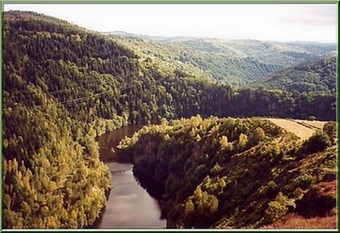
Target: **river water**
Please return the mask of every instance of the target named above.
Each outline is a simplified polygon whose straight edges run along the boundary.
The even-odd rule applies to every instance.
[[[157,200],[151,197],[146,190],[139,185],[139,183],[134,176],[132,169],[133,165],[128,163],[118,163],[110,161],[110,157],[112,157],[113,153],[111,149],[116,147],[121,139],[127,136],[131,136],[136,131],[142,127],[141,125],[134,125],[119,129],[101,136],[97,138],[100,148],[100,158],[106,163],[110,169],[112,174],[112,189],[108,198],[105,209],[102,216],[95,225],[96,228],[105,229],[161,229],[166,227],[166,220],[160,218],[161,215],[159,206]]]

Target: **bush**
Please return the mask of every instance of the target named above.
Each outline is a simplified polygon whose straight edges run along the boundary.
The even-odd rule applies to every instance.
[[[332,145],[334,145],[336,141],[337,133],[337,122],[333,121],[331,121],[327,122],[323,127],[323,130],[329,137],[331,141]]]
[[[297,187],[293,192],[293,197],[296,199],[301,199],[301,197],[302,197],[304,193],[302,189],[299,187]]]
[[[268,207],[265,211],[265,222],[270,223],[276,221],[281,218],[287,214],[289,210],[288,207],[289,202],[287,197],[285,196],[280,192],[277,196],[274,201],[269,202]]]
[[[274,181],[270,181],[269,183],[268,181],[267,188],[267,192],[268,194],[272,194],[277,193],[277,186],[275,182]]]
[[[336,181],[329,182],[321,182],[315,185],[304,195],[302,199],[296,202],[296,211],[303,216],[308,217],[314,217],[318,216],[325,217],[334,214],[334,209],[336,209],[337,204],[337,200]]]
[[[318,131],[315,133],[306,141],[305,142],[303,146],[305,152],[308,154],[314,153],[325,150],[325,149],[331,145],[331,142],[329,136],[325,133],[321,131]]]
[[[316,119],[316,117],[314,116],[309,116],[308,120],[311,121],[317,120]]]
[[[265,226],[260,228],[271,229],[336,229],[337,227],[337,218],[334,214],[334,216],[321,218],[320,217],[312,218],[305,218],[302,216],[295,214],[297,213],[291,213],[293,214],[288,214],[287,216],[280,220],[270,225]]]
[[[314,177],[308,174],[303,174],[301,175],[295,179],[294,178],[293,183],[295,187],[299,187],[303,190],[305,190],[309,188],[311,184],[315,183],[314,182],[315,177],[314,179]]]
[[[288,207],[285,205],[277,201],[272,201],[269,203],[269,207],[266,209],[265,213],[265,217],[266,221],[271,223],[279,219],[285,215],[288,211]]]

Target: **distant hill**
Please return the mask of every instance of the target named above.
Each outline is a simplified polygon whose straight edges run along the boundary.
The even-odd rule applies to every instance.
[[[290,91],[307,92],[326,92],[335,94],[337,87],[337,58],[334,56],[328,56],[301,63],[297,65],[290,67],[278,72],[269,74],[264,78],[259,80],[251,85],[255,87],[263,86],[270,89],[278,89]]]
[[[144,39],[149,41],[162,42],[169,42],[178,41],[189,40],[198,39],[194,37],[177,36],[173,37],[154,36],[142,34],[132,33],[121,31],[108,31],[106,32],[102,32],[103,34],[108,35],[115,35],[119,36],[137,38]]]
[[[156,37],[144,35],[122,32],[112,32],[107,34],[120,39],[122,43],[126,43],[135,48],[139,48],[143,45],[141,52],[150,55],[167,62],[174,63],[183,67],[194,67],[209,75],[216,80],[224,81],[235,86],[244,86],[272,72],[278,71],[290,66],[322,56],[331,54],[336,51],[336,44],[329,43],[298,42],[288,43],[268,41],[246,40],[230,40],[201,38],[179,37]]]

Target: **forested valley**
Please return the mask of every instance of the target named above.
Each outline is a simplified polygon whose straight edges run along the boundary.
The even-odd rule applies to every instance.
[[[309,215],[300,210],[314,194],[322,189],[327,203],[323,215],[334,215],[335,199],[333,193],[321,185],[332,185],[335,181],[336,137],[334,133],[336,117],[336,94],[335,89],[336,76],[328,85],[332,91],[307,89],[292,90],[288,88],[279,90],[262,85],[258,87],[233,86],[232,82],[218,80],[192,63],[165,61],[129,45],[132,39],[110,36],[88,30],[58,19],[32,12],[9,11],[3,13],[3,37],[2,92],[3,128],[2,143],[3,228],[84,228],[92,225],[105,205],[106,197],[111,188],[111,174],[107,166],[100,161],[96,136],[132,124],[149,124],[131,139],[123,140],[120,147],[132,156],[132,161],[137,171],[151,177],[157,177],[155,181],[166,192],[161,200],[163,213],[173,226],[194,227],[257,227],[274,222],[292,211],[291,203],[293,199],[301,201],[296,206],[297,212],[310,216],[316,216],[321,211],[313,210]],[[315,138],[322,141],[325,147],[315,149],[309,141],[296,143],[295,137],[269,122],[252,117],[269,117],[306,119],[311,117],[331,123]],[[328,65],[323,71],[335,76],[334,65]],[[247,219],[247,211],[252,212],[251,219]],[[140,149],[144,142],[149,146]]]
[[[308,218],[333,216],[330,222],[333,228],[336,223],[336,160],[337,148],[335,143],[336,135],[336,122],[325,123],[323,130],[318,131],[307,140],[303,142],[294,134],[287,131],[267,120],[259,118],[222,118],[212,117],[205,119],[198,115],[190,118],[170,121],[163,120],[162,124],[145,126],[131,137],[121,141],[119,148],[127,152],[134,166],[135,171],[155,180],[155,184],[163,193],[160,201],[163,215],[167,218],[169,228],[257,228],[270,225],[285,216],[292,213]],[[318,227],[309,224],[308,228],[322,228],[328,225],[321,221]],[[304,220],[296,220],[294,227],[301,228],[300,224]],[[283,223],[280,227],[285,228]]]
[[[323,57],[306,62],[301,63],[295,66],[286,68],[286,69],[271,74],[264,78],[258,80],[251,85],[254,87],[258,87],[263,86],[272,89],[281,89],[286,90],[292,92],[324,92],[329,93],[336,94],[337,88],[337,77],[337,57],[333,55],[334,56],[329,56]]]
[[[287,43],[272,41],[242,40],[229,40],[201,38],[179,37],[154,37],[136,34],[120,32],[105,32],[118,42],[132,48],[142,54],[144,54],[179,69],[185,69],[196,75],[204,74],[212,79],[231,84],[237,87],[253,86],[253,83],[266,76],[273,77],[273,73],[302,64],[306,68],[296,69],[302,71],[310,71],[310,74],[319,73],[318,68],[326,68],[324,75],[331,77],[331,80],[335,80],[334,71],[334,67],[328,67],[320,62],[319,67],[314,64],[308,64],[314,60],[318,60],[324,57],[336,57],[336,44],[332,43],[294,42]],[[315,81],[311,75],[305,77],[303,72],[299,75],[304,78],[306,83],[315,84]],[[336,62],[326,62],[326,64],[336,64]],[[295,81],[303,81],[295,79]]]

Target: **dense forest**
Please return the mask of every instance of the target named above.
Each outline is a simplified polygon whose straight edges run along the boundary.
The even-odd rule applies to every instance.
[[[131,155],[130,159],[134,166],[135,171],[153,180],[152,185],[163,191],[160,200],[163,216],[167,218],[169,228],[259,228],[273,223],[292,212],[307,218],[333,216],[332,223],[335,228],[336,202],[336,159],[337,149],[335,145],[336,131],[337,126],[335,122],[326,123],[321,131],[317,131],[311,138],[303,142],[295,135],[286,131],[267,120],[256,118],[221,118],[213,117],[205,119],[198,115],[189,119],[174,120],[169,122],[164,119],[160,125],[145,126],[130,138],[124,138],[118,147]]]
[[[333,55],[334,56],[328,56],[299,64],[295,66],[287,68],[278,72],[267,75],[267,77],[260,79],[251,85],[255,87],[261,86],[266,87],[272,89],[277,89],[286,90],[291,92],[295,91],[300,92],[326,92],[336,94],[337,86],[337,57]]]
[[[336,97],[334,93],[322,92],[293,92],[260,88],[236,88],[223,82],[218,82],[196,68],[169,65],[153,56],[147,56],[128,46],[120,40],[73,25],[65,21],[32,12],[9,11],[3,13],[3,63],[2,68],[3,130],[2,169],[3,187],[3,228],[83,228],[93,223],[105,205],[105,195],[110,189],[111,173],[99,158],[96,136],[129,124],[160,122],[162,118],[175,119],[199,114],[204,117],[213,116],[221,117],[232,116],[237,117],[264,116],[300,118],[316,117],[321,120],[336,120]]]

